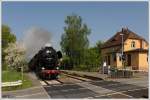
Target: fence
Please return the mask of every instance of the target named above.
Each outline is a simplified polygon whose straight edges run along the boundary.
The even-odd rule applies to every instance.
[[[11,82],[4,82],[2,83],[2,87],[15,86],[23,85],[22,84],[22,80],[17,80],[19,81]]]

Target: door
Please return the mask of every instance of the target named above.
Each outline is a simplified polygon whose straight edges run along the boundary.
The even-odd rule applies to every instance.
[[[110,65],[110,56],[108,56],[108,65]]]
[[[127,62],[128,64],[126,65],[131,66],[131,54],[129,54],[127,55],[128,59]]]

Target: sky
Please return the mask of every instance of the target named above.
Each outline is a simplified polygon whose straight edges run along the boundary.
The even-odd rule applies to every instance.
[[[8,25],[11,29],[12,32],[17,36],[17,40],[21,40],[23,39],[26,32],[28,30],[32,27],[39,27],[49,31],[52,35],[52,44],[57,50],[61,49],[60,44],[61,39],[61,35],[64,33],[64,29],[65,25],[64,20],[67,18],[65,17],[74,13],[82,17],[83,21],[84,24],[85,22],[90,29],[91,29],[91,33],[88,37],[90,44],[90,46],[95,46],[96,42],[100,40],[105,41],[115,34],[116,32],[121,31],[122,26],[123,27],[127,27],[132,31],[143,37],[144,37],[147,41],[149,36],[148,33],[148,2],[104,2],[100,1],[94,2],[44,2],[29,2],[25,1],[27,2],[2,2],[2,24]]]

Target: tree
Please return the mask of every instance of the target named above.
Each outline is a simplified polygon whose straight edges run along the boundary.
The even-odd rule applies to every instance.
[[[89,44],[88,37],[86,37],[90,34],[90,30],[85,23],[82,22],[82,18],[81,17],[76,15],[77,14],[73,14],[69,16],[68,15],[65,21],[66,26],[64,28],[64,32],[61,38],[61,42],[60,43],[63,53],[69,57],[71,63],[75,64],[76,65],[80,63],[82,63],[82,58],[80,57],[83,57],[84,50],[88,48]]]
[[[104,43],[103,41],[99,41],[96,43],[96,47],[99,53],[101,54],[101,48]]]
[[[14,43],[16,40],[16,36],[13,34],[12,33],[10,28],[6,25],[2,25],[2,69],[5,69],[5,66],[7,66],[6,62],[5,64],[5,59],[4,59],[6,54],[5,54],[4,50],[7,48],[9,43]]]
[[[7,47],[9,43],[14,43],[16,40],[16,36],[13,34],[12,34],[11,30],[8,26],[4,25],[2,25],[2,48],[6,48]]]
[[[98,41],[96,44],[96,46],[94,48],[97,55],[98,60],[97,58],[98,61],[97,62],[97,65],[98,63],[100,67],[101,65],[102,56],[101,52],[101,48],[104,43],[103,41]]]
[[[9,69],[20,71],[20,70],[23,66],[24,69],[27,69],[25,57],[25,48],[23,47],[24,46],[18,43],[9,43],[8,46],[4,51],[6,53],[5,60],[8,65]]]
[[[102,41],[98,41],[94,47],[89,47],[91,48],[86,49],[84,53],[85,53],[84,60],[84,70],[91,71],[98,71],[102,63],[101,62],[101,47],[103,43]]]

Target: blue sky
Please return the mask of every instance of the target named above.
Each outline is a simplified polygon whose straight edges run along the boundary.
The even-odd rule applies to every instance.
[[[61,36],[64,31],[63,29],[65,25],[64,21],[67,15],[72,15],[70,14],[74,13],[81,16],[83,20],[88,26],[91,30],[91,33],[89,37],[90,45],[91,46],[95,45],[95,43],[99,40],[105,41],[106,40],[112,36],[118,31],[120,31],[122,27],[126,26],[132,31],[137,33],[141,36],[143,36],[147,41],[148,39],[148,2],[102,2],[98,1],[100,2],[2,2],[2,24],[4,24],[9,25],[12,31],[12,32],[16,34],[18,40],[22,39],[24,35],[23,35],[29,28],[34,27],[34,26],[43,28],[47,30],[52,33],[52,37],[53,45],[55,48],[60,49],[60,45],[59,45],[61,38]]]

